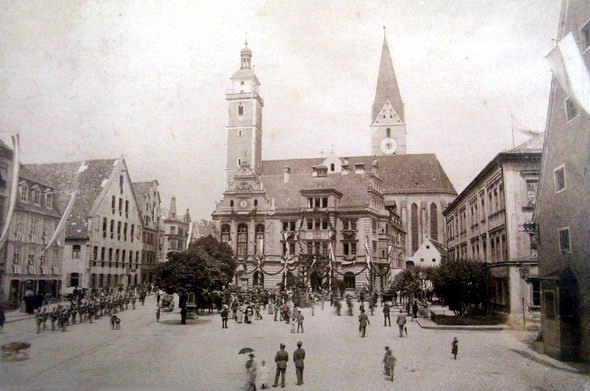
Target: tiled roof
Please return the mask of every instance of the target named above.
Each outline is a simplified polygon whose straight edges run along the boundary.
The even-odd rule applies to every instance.
[[[542,152],[544,139],[544,132],[543,132],[527,141],[505,152],[511,153],[528,152]]]
[[[430,237],[430,241],[437,250],[438,250],[442,257],[447,257],[448,254],[447,251],[446,247],[441,243],[431,238]]]
[[[145,209],[145,204],[144,199],[148,194],[151,187],[154,181],[147,181],[145,182],[133,182],[132,185],[133,190],[138,201],[140,213],[144,216],[147,212]]]
[[[71,196],[70,191],[78,190],[78,194],[66,226],[66,239],[86,239],[89,233],[87,225],[90,211],[96,199],[99,195],[110,176],[116,164],[119,159],[101,159],[84,161],[40,164],[29,164],[25,166],[32,172],[53,185],[56,190],[65,190],[66,192],[58,193],[57,201],[60,209],[64,211]]]
[[[30,202],[22,202],[17,195],[16,204],[16,209],[48,215],[61,218],[61,214],[60,210],[62,210],[57,202],[53,203],[52,209],[47,209],[42,202],[40,206],[38,206],[33,203],[31,199]],[[24,179],[30,182],[42,185],[49,188],[53,189],[53,186],[52,186],[42,179],[36,176],[27,168],[22,164],[19,173],[19,178]],[[57,196],[54,196],[54,199],[57,199]]]
[[[369,202],[368,188],[369,180],[366,174],[350,174],[346,175],[336,174],[329,174],[325,177],[312,177],[311,172],[305,173],[301,173],[291,174],[287,183],[284,182],[283,174],[277,175],[268,175],[264,174],[261,178],[268,197],[275,200],[275,206],[279,209],[287,209],[300,208],[301,196],[300,190],[321,189],[335,189],[339,191],[343,194],[338,207],[344,207],[361,206]]]
[[[402,155],[376,156],[357,156],[348,158],[350,168],[359,163],[365,163],[365,169],[369,170],[373,161],[377,160],[379,164],[379,175],[383,182],[384,193],[404,194],[421,193],[440,193],[456,195],[456,191],[439,162],[435,154],[406,154]],[[325,158],[309,158],[303,159],[269,160],[262,162],[263,176],[274,175],[280,175],[282,180],[284,167],[288,166],[291,170],[291,177],[298,175],[303,175],[311,178],[312,166],[316,166],[322,163]],[[344,178],[349,178],[353,175],[340,175]]]

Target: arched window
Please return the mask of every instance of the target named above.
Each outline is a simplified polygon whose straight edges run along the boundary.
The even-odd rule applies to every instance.
[[[244,108],[243,104],[240,103],[238,106],[238,115],[242,116],[243,114],[244,116]]]
[[[351,272],[346,272],[344,276],[344,285],[346,289],[355,289],[355,275]]]
[[[221,228],[221,241],[227,243],[231,242],[230,241],[230,225],[228,224],[223,224]]]
[[[419,228],[418,224],[419,220],[418,215],[418,206],[414,203],[411,207],[411,231],[412,249],[412,253],[413,253],[418,249],[419,245],[418,240],[419,242]]]
[[[123,175],[120,175],[119,182],[120,189],[120,193],[123,194],[123,186],[124,180]]]
[[[336,164],[332,163],[330,165],[330,171],[333,172],[335,171],[335,165]]]
[[[391,130],[392,129],[388,128],[386,130],[386,137],[389,138],[391,137]]]
[[[253,286],[258,287],[263,287],[264,285],[264,275],[261,271],[257,271],[253,273]]]
[[[258,205],[258,200],[256,199],[254,199],[254,206],[257,207]]]
[[[234,201],[232,200],[230,200],[230,207],[232,207],[233,209],[234,205]]]
[[[243,223],[238,225],[237,242],[237,255],[239,256],[243,256],[247,255],[248,239],[248,225]]]
[[[257,224],[255,228],[255,251],[257,255],[262,255],[264,252],[264,238],[265,228],[263,224]]]
[[[430,235],[432,239],[437,240],[438,240],[438,214],[437,205],[433,202],[430,206]]]
[[[239,129],[238,132],[238,137],[242,137],[242,133],[243,135],[242,130],[243,129]]]

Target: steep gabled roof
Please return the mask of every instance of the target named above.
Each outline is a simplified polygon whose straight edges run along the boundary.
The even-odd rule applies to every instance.
[[[448,255],[447,248],[441,243],[431,238],[428,238],[434,247],[438,250],[442,257],[447,257]]]
[[[371,124],[373,124],[378,116],[386,101],[390,102],[402,122],[405,122],[404,117],[404,109],[402,100],[392,62],[386,38],[384,35],[382,52],[376,89],[376,92],[372,110],[372,119]]]
[[[348,157],[350,167],[357,163],[365,163],[366,170],[370,168],[373,161],[377,159],[379,166],[379,175],[383,182],[384,194],[390,193],[397,194],[434,193],[456,195],[456,191],[438,160],[435,154],[403,154],[405,155],[365,156]],[[268,160],[262,162],[262,170],[264,176],[280,175],[282,179],[284,167],[288,166],[291,171],[291,177],[302,174],[311,178],[312,167],[320,165],[325,158],[308,158],[302,159]],[[351,175],[340,175],[344,178],[350,178]]]
[[[71,196],[70,191],[79,190],[69,218],[66,225],[66,239],[85,239],[89,237],[88,226],[88,220],[92,206],[109,179],[119,159],[99,159],[85,161],[38,164],[27,164],[26,166],[33,174],[42,178],[49,183],[57,190],[65,191],[57,194],[57,199],[60,210],[65,210]]]

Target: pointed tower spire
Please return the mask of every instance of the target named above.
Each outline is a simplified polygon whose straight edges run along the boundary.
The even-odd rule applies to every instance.
[[[175,196],[172,196],[169,211],[169,218],[174,219],[178,218],[177,217],[176,203],[176,199]]]
[[[404,121],[404,109],[391,58],[385,33],[385,26],[383,26],[384,31],[383,44],[378,77],[375,97],[372,110],[372,125],[374,122],[388,100],[403,123]]]

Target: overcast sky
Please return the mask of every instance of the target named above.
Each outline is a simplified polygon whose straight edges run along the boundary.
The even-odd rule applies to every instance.
[[[459,193],[495,154],[512,146],[511,114],[526,128],[544,130],[551,73],[544,57],[555,43],[560,0],[474,0],[286,1],[148,1],[0,0],[0,130],[5,141],[11,132],[20,132],[24,163],[79,160],[125,156],[133,181],[159,179],[165,208],[175,193],[179,209],[190,208],[193,217],[209,217],[224,188],[226,102],[225,95],[231,74],[239,67],[239,55],[246,31],[265,104],[263,115],[263,159],[316,157],[333,146],[340,157],[370,154],[370,117],[382,45],[384,24],[406,110],[408,153],[435,153]],[[516,143],[525,142],[528,136],[516,132]]]

